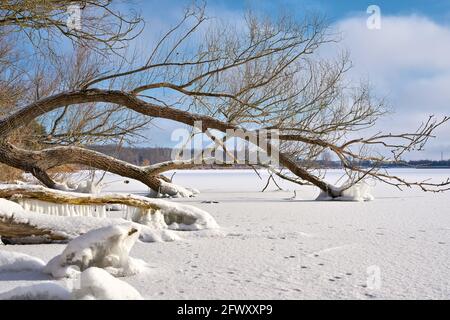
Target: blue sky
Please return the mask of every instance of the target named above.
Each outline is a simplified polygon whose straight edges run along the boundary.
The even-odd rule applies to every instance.
[[[354,66],[349,75],[354,80],[369,79],[377,95],[387,98],[393,112],[380,122],[380,129],[388,131],[414,130],[430,113],[439,116],[450,114],[450,0],[429,1],[421,0],[360,0],[356,1],[340,0],[284,0],[280,1],[254,0],[241,1],[233,0],[216,0],[207,2],[207,11],[209,16],[230,19],[241,16],[248,7],[272,16],[284,11],[300,15],[312,11],[326,16],[332,27],[341,33],[343,39],[338,48],[349,51]],[[182,0],[160,1],[133,0],[134,8],[139,8],[147,23],[147,40],[149,41],[175,23],[180,16],[183,8],[191,2]],[[444,151],[444,158],[450,158],[450,123],[444,128],[438,131],[439,138],[431,142],[424,153],[411,156],[410,158],[424,158],[439,159]],[[149,141],[146,145],[172,146],[176,143],[170,140],[170,133],[180,125],[163,121],[158,123],[159,128],[150,129],[148,133]],[[381,30],[369,30],[366,25],[366,21],[369,16],[366,11],[369,5],[378,5],[381,10]],[[330,54],[334,54],[336,48],[330,48]]]
[[[208,7],[221,8],[231,11],[241,12],[247,8],[255,8],[266,13],[276,13],[282,10],[288,10],[292,12],[299,12],[312,10],[323,13],[333,21],[357,15],[365,15],[368,5],[378,5],[382,10],[383,14],[392,15],[406,15],[417,14],[427,16],[438,22],[450,24],[450,1],[446,0],[342,0],[240,0],[211,0],[207,2]],[[172,12],[181,7],[190,3],[192,1],[180,0],[159,1],[157,0],[134,0],[133,2],[142,9],[143,15],[151,20],[156,13],[167,11],[167,9]]]

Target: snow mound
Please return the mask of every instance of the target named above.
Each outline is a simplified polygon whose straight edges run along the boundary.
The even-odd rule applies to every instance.
[[[375,199],[371,193],[371,188],[366,182],[362,181],[348,187],[348,185],[339,188],[335,188],[332,192],[334,194],[339,194],[340,196],[332,198],[327,192],[321,191],[319,195],[316,199],[318,201],[356,201],[361,202],[368,201],[372,201]]]
[[[96,267],[103,268],[114,276],[125,276],[135,274],[142,270],[146,264],[142,261],[133,259],[129,257],[129,252],[139,236],[139,231],[135,224],[126,223],[123,224],[92,230],[74,239],[68,243],[62,254],[55,257],[45,266],[44,272],[50,274],[55,278],[72,277],[91,267]]]
[[[92,300],[142,300],[142,297],[138,291],[126,282],[115,278],[103,269],[92,267],[82,272],[80,276],[80,288],[73,291],[72,297],[75,299]]]
[[[0,294],[0,300],[69,300],[71,297],[71,293],[67,289],[60,285],[53,282],[44,282],[37,284],[17,287],[9,291]]]
[[[27,255],[22,253],[5,251],[0,251],[0,272],[9,272],[32,271],[39,271],[46,265],[41,259]]]

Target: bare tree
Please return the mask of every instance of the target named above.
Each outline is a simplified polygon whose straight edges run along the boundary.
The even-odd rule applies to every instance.
[[[159,118],[168,119],[193,127],[201,120],[201,131],[219,146],[224,146],[223,139],[218,133],[243,132],[249,141],[256,142],[261,130],[277,130],[280,143],[278,147],[270,136],[268,145],[257,145],[270,156],[277,154],[281,168],[269,168],[277,175],[295,183],[315,185],[332,197],[339,197],[344,189],[368,177],[390,184],[399,188],[416,186],[423,190],[436,192],[448,190],[450,182],[407,181],[382,169],[387,162],[398,162],[405,153],[422,149],[436,128],[448,121],[448,116],[439,121],[431,117],[413,133],[363,135],[385,112],[385,101],[375,98],[367,84],[349,84],[345,76],[350,67],[348,54],[340,54],[337,58],[325,60],[318,55],[318,49],[338,39],[319,16],[309,16],[300,21],[284,16],[275,21],[248,13],[238,27],[206,18],[204,6],[193,6],[186,10],[180,22],[161,37],[144,59],[129,61],[123,55],[116,67],[103,69],[95,62],[96,72],[77,73],[77,85],[43,95],[31,102],[21,104],[0,121],[0,162],[32,173],[48,187],[56,187],[55,183],[47,173],[49,169],[69,163],[88,166],[139,180],[154,190],[173,195],[177,192],[160,174],[167,170],[196,166],[195,159],[143,166],[137,166],[79,146],[71,145],[73,141],[84,142],[89,141],[90,132],[86,125],[76,131],[76,139],[72,141],[66,125],[55,123],[48,140],[57,147],[39,150],[28,150],[15,145],[8,139],[16,130],[47,114],[63,114],[70,108],[74,111],[111,106],[110,113],[112,118],[106,119],[102,127],[108,132],[108,124],[123,118],[127,111],[151,119]],[[88,41],[83,46],[96,52],[95,43],[101,44],[101,54],[115,54],[116,38],[100,39],[97,28],[74,34],[60,30],[53,20],[44,19],[48,24],[36,24],[47,32],[56,28],[62,35],[78,41]],[[338,188],[326,182],[313,163],[325,152],[330,152],[340,160],[350,180],[343,188]],[[30,13],[28,23],[17,22],[11,9],[0,15],[7,26],[19,27],[19,32],[31,32],[30,26],[43,20],[41,16],[35,21]],[[108,5],[80,1],[87,6],[94,5],[94,11],[107,9]],[[59,0],[44,13],[53,17],[53,10],[59,11]],[[112,131],[111,136],[117,137],[127,132]],[[283,167],[290,171],[289,176],[282,171]],[[362,166],[361,162],[370,163],[370,167]],[[107,10],[113,17],[123,19]],[[129,132],[136,132],[142,122],[138,126]]]

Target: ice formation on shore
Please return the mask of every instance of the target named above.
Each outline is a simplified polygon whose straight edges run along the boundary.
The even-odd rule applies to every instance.
[[[191,231],[207,229],[216,229],[219,227],[214,218],[207,212],[201,209],[188,205],[166,201],[158,199],[152,199],[152,202],[160,209],[147,209],[129,206],[126,206],[124,217],[124,219],[128,220],[151,227],[159,229],[167,229],[187,231]]]
[[[18,203],[26,210],[31,211],[38,213],[51,215],[62,216],[71,216],[98,217],[103,218],[107,217],[107,205],[79,205],[67,204],[55,203],[33,199],[28,199],[22,198],[18,199]]]
[[[69,242],[63,252],[48,262],[43,271],[51,275],[56,278],[72,277],[91,267],[99,267],[104,269],[113,275],[118,276],[122,276],[131,275],[137,273],[143,269],[146,264],[141,261],[129,257],[129,252],[139,236],[139,231],[134,223],[125,223],[123,224],[92,230],[76,238]]]

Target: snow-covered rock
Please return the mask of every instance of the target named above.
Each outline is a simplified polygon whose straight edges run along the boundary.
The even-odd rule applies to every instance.
[[[34,257],[30,256],[26,254],[15,252],[5,251],[1,250],[0,253],[0,272],[9,272],[32,271],[39,271],[46,265],[41,259]]]
[[[42,282],[44,283],[33,284],[35,285],[23,286],[17,287],[11,290],[6,292],[0,293],[0,300],[68,300],[71,298],[71,294],[69,290],[58,284],[53,282]]]
[[[145,266],[144,262],[129,257],[129,252],[139,236],[139,231],[135,224],[126,223],[124,224],[92,230],[74,239],[68,243],[64,251],[59,255],[50,260],[48,264],[44,267],[44,272],[50,274],[56,278],[68,277],[72,277],[91,267],[98,267],[103,269],[116,276],[124,276],[138,273]]]
[[[74,299],[93,300],[142,300],[142,297],[138,291],[126,282],[115,278],[103,269],[92,267],[82,272],[80,276],[80,287],[72,292],[72,296]]]

